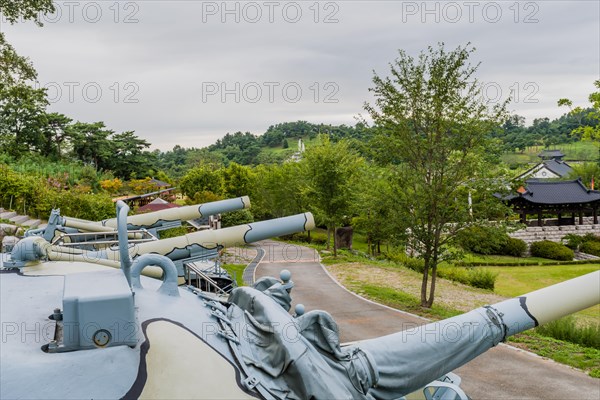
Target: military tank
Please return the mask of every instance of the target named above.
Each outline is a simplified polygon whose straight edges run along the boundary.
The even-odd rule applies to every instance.
[[[305,311],[300,305],[290,313],[291,295],[294,284],[288,271],[282,271],[280,278],[261,278],[251,287],[234,288],[227,297],[181,283],[176,261],[202,249],[210,251],[234,244],[249,243],[271,237],[312,229],[315,223],[310,213],[211,231],[193,233],[183,237],[130,245],[126,204],[117,203],[118,247],[96,250],[66,248],[52,244],[39,235],[25,238],[8,254],[3,254],[0,270],[0,318],[2,324],[0,398],[50,398],[73,399],[87,398],[324,399],[397,399],[417,394],[428,399],[468,399],[452,371],[515,334],[599,303],[600,299],[600,272],[596,272],[515,298],[404,332],[345,345],[340,343],[336,322],[325,310]],[[421,333],[438,332],[440,340],[423,342]]]

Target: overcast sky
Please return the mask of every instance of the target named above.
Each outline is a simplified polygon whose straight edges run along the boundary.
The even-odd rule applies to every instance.
[[[598,1],[466,1],[462,2],[382,1],[260,1],[256,2],[218,1],[74,1],[57,1],[57,13],[44,17],[45,27],[39,28],[28,22],[10,26],[2,21],[0,27],[20,54],[30,57],[39,73],[39,85],[47,88],[51,109],[84,122],[103,121],[116,132],[132,130],[163,151],[177,144],[187,147],[206,147],[228,132],[247,131],[260,135],[272,124],[296,120],[353,125],[368,99],[373,71],[385,76],[389,71],[388,63],[396,58],[398,48],[414,54],[443,40],[449,49],[471,42],[477,50],[471,61],[481,63],[477,76],[485,85],[488,100],[493,102],[514,93],[510,109],[526,117],[528,123],[539,117],[555,118],[566,111],[555,106],[560,97],[570,97],[576,105],[587,106],[587,95],[594,90],[593,81],[600,78],[600,9]]]

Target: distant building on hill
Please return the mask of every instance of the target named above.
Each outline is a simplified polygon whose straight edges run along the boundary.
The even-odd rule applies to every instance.
[[[549,159],[538,164],[522,174],[515,178],[516,180],[537,179],[557,179],[566,178],[573,170],[569,164],[559,159]]]
[[[543,160],[562,160],[565,156],[566,155],[561,152],[561,150],[544,150],[537,156],[539,157]]]

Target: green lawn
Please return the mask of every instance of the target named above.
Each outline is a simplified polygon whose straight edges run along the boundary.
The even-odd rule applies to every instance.
[[[224,269],[236,280],[238,287],[240,287],[245,285],[243,281],[243,272],[246,267],[246,265],[242,264],[223,264],[220,266]]]
[[[495,285],[494,291],[501,295],[509,297],[514,297],[573,278],[595,271],[600,269],[600,264],[577,264],[575,265],[548,265],[544,266],[506,267],[483,267],[498,274]],[[576,314],[586,317],[584,319],[595,319],[598,323],[600,320],[600,305],[595,306],[582,311]]]
[[[518,347],[524,348],[541,356],[550,358],[556,361],[586,371],[591,377],[600,378],[600,350],[571,343],[540,335],[532,330],[513,336],[508,339],[509,343]]]

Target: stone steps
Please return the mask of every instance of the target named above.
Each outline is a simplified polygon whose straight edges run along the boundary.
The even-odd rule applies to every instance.
[[[600,225],[577,225],[573,226],[556,226],[534,227],[529,227],[523,230],[517,231],[510,234],[511,237],[523,240],[528,244],[537,241],[544,240],[548,240],[556,242],[561,242],[563,237],[569,234],[581,236],[588,234],[596,234],[600,236]]]
[[[9,219],[17,215],[17,213],[15,212],[7,211],[0,213],[0,219]]]
[[[22,226],[27,227],[30,229],[32,229],[36,228],[40,225],[41,221],[42,220],[36,219],[29,219],[29,220],[21,224]]]
[[[20,226],[24,229],[30,229],[43,228],[47,227],[47,222],[25,215],[20,215],[16,212],[12,211],[7,211],[0,207],[0,218],[10,221],[12,225]]]
[[[26,216],[21,215],[17,215],[8,219],[15,224],[19,224],[19,225],[25,222],[30,220],[30,217],[25,215]]]
[[[586,253],[578,252],[579,251],[575,252],[575,256],[574,259],[577,260],[596,260],[600,259],[600,257]]]

